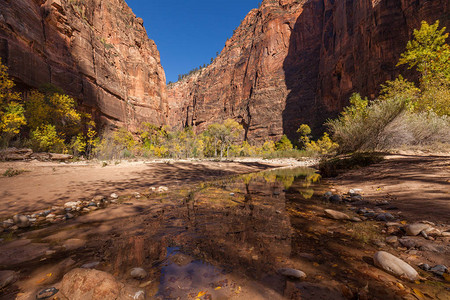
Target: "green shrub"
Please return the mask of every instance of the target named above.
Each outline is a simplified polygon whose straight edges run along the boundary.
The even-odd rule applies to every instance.
[[[21,170],[10,168],[8,168],[3,174],[3,176],[8,177],[12,177],[17,176],[25,172],[28,172],[25,170]]]
[[[339,153],[345,153],[359,151],[376,150],[380,140],[383,139],[382,134],[387,125],[389,124],[405,110],[406,106],[406,102],[402,99],[377,100],[368,104],[366,99],[362,99],[358,94],[354,94],[350,100],[351,105],[343,110],[339,118],[327,121],[326,125],[328,126],[332,134],[333,138],[339,145]]]

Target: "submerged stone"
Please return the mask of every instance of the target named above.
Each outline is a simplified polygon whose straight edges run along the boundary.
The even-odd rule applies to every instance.
[[[130,273],[131,276],[136,279],[145,279],[143,278],[147,277],[147,272],[142,268],[140,268],[136,267],[138,268],[133,268]]]

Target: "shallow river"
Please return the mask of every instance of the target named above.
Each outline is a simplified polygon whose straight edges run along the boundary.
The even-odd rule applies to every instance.
[[[147,299],[344,299],[343,295],[352,298],[356,292],[370,288],[372,295],[389,298],[393,293],[366,262],[375,250],[368,243],[377,228],[376,223],[341,223],[323,217],[323,209],[334,205],[323,202],[322,196],[326,188],[320,185],[321,178],[314,169],[297,168],[273,170],[227,178],[172,190],[166,193],[139,191],[141,196],[120,196],[118,203],[62,223],[44,227],[38,230],[24,232],[2,247],[1,268],[20,272],[20,280],[2,292],[1,299],[33,298],[40,290],[58,285],[64,274],[76,267],[90,267],[110,273],[121,282],[145,293]],[[280,268],[300,269],[308,275],[305,281],[297,281],[279,274]],[[149,272],[145,279],[139,280],[131,278],[130,269],[139,267]]]

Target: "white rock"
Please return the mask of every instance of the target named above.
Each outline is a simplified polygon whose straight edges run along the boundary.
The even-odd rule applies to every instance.
[[[143,278],[147,277],[147,272],[142,268],[133,268],[130,273],[131,276],[136,279],[145,279]]]
[[[112,193],[110,196],[111,198],[116,199],[119,197],[116,193]]]
[[[418,235],[421,231],[426,230],[430,228],[430,225],[422,223],[413,223],[415,224],[410,224],[405,226],[404,228],[407,234],[407,235],[414,236]]]
[[[329,209],[326,209],[325,212],[325,214],[329,217],[333,219],[340,220],[350,220],[350,218],[347,214],[337,211]]]
[[[145,292],[141,290],[139,291],[138,291],[134,294],[133,298],[134,300],[138,300],[145,299]]]
[[[399,276],[404,276],[412,281],[418,279],[419,275],[416,270],[404,261],[389,253],[384,251],[377,251],[374,256],[374,261],[375,265],[388,272],[394,275]]]
[[[72,209],[76,208],[79,203],[80,202],[66,202],[64,205],[65,208],[74,208]]]
[[[167,192],[168,190],[168,188],[164,186],[159,186],[158,188],[158,192]]]
[[[299,279],[303,279],[306,278],[306,274],[302,271],[294,269],[288,268],[283,268],[278,270],[278,273],[284,276],[291,277]]]
[[[28,218],[26,216],[22,215],[15,215],[13,218],[14,223],[20,228],[25,228],[30,226],[30,222]]]

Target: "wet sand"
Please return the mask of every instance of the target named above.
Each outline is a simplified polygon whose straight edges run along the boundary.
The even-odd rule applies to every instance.
[[[235,162],[231,161],[135,161],[110,162],[104,167],[102,162],[76,163],[38,162],[0,162],[0,174],[4,173],[7,169],[22,170],[26,172],[13,177],[0,176],[0,219],[10,217],[15,214],[45,209],[71,201],[88,200],[97,195],[107,196],[114,192],[120,195],[133,192],[145,192],[152,186],[166,186],[170,188],[225,176],[260,171],[275,167],[290,166],[311,165],[312,161],[302,162],[294,160],[281,160],[267,161],[260,159],[243,159]]]

